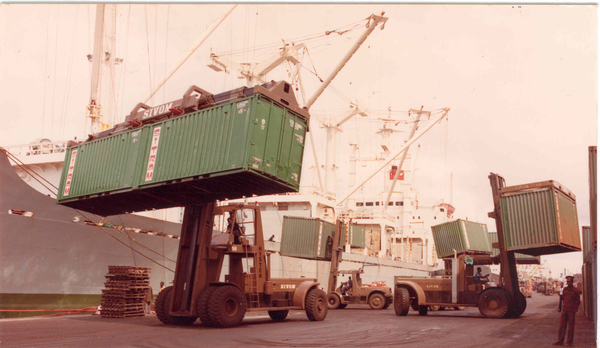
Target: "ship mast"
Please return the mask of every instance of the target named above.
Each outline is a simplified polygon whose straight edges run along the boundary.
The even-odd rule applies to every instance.
[[[86,121],[86,130],[87,134],[93,134],[108,129],[112,123],[110,116],[114,109],[114,99],[109,96],[115,95],[115,84],[116,82],[114,66],[122,61],[116,58],[116,5],[112,4],[98,4],[96,7],[96,16],[93,54],[87,58],[92,61],[91,91],[90,100],[87,109],[87,116],[89,122]]]

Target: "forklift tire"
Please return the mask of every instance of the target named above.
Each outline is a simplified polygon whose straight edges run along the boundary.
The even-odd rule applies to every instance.
[[[204,290],[199,297],[197,301],[196,307],[199,318],[203,325],[210,327],[214,326],[210,319],[208,312],[208,305],[212,296],[212,295],[217,288],[216,286],[207,286]]]
[[[420,316],[424,316],[427,315],[428,311],[428,306],[424,305],[420,305],[422,306],[419,306],[419,314]]]
[[[510,315],[511,318],[517,318],[521,316],[524,312],[527,306],[527,302],[525,296],[521,293],[520,292],[516,294],[515,299],[516,302],[513,310]]]
[[[388,308],[391,304],[393,302],[391,296],[390,298],[386,298],[386,302],[383,308],[381,309],[385,309],[384,310]]]
[[[479,295],[478,302],[478,307],[481,314],[486,317],[491,318],[502,318],[506,316],[509,311],[510,305],[509,297],[507,293],[502,289],[498,288],[490,288],[485,290]]]
[[[402,287],[397,289],[396,287],[394,297],[395,295],[394,302],[394,309],[397,316],[405,316],[408,314],[410,307],[410,295],[408,289]]]
[[[374,293],[369,296],[368,303],[371,308],[376,310],[380,310],[383,309],[387,302],[384,296],[380,293]]]
[[[315,287],[309,290],[306,296],[305,303],[305,308],[306,314],[309,320],[314,321],[321,321],[325,319],[327,315],[328,309],[327,294],[326,296],[325,292]]]
[[[279,310],[275,311],[268,311],[268,313],[272,320],[277,321],[281,321],[285,320],[288,315],[289,311],[290,310]]]
[[[226,328],[235,327],[240,325],[245,315],[246,309],[246,298],[240,289],[231,285],[224,285],[216,288],[212,294],[208,306],[208,314],[211,324],[217,327]]]
[[[173,286],[170,286],[165,288],[160,292],[155,301],[155,309],[156,315],[159,320],[165,324],[187,326],[192,324],[196,321],[197,317],[189,317],[169,316],[169,305],[171,302]]]
[[[328,310],[329,309],[337,309],[340,307],[341,301],[340,297],[336,294],[335,293],[331,293],[327,295]]]

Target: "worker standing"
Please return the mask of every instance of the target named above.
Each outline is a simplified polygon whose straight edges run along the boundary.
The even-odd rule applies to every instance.
[[[145,312],[146,314],[150,314],[153,297],[152,287],[148,286],[145,290],[145,295],[144,302]]]
[[[580,294],[573,286],[574,276],[566,276],[567,287],[563,288],[561,299],[562,308],[558,307],[561,312],[558,340],[551,345],[563,345],[567,327],[568,324],[568,338],[566,343],[567,347],[573,344],[575,320],[575,315],[578,310],[580,303]]]

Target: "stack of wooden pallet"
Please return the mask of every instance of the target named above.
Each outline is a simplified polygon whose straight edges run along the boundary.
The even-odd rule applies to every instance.
[[[111,318],[122,318],[140,316],[144,316],[144,302],[146,290],[149,286],[150,268],[127,266],[108,266],[109,272],[105,276],[107,279],[105,283],[105,289],[102,289],[101,316]]]

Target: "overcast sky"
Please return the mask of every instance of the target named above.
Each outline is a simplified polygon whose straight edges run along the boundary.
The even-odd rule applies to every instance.
[[[423,106],[425,110],[451,109],[447,121],[434,128],[422,140],[417,183],[424,203],[450,199],[450,172],[452,176],[452,202],[456,207],[455,217],[486,223],[495,232],[493,221],[486,216],[493,208],[488,173],[501,173],[509,186],[552,179],[566,185],[577,197],[580,227],[589,225],[588,146],[597,144],[597,14],[595,6],[533,5],[240,5],[184,65],[149,104],[178,99],[192,83],[215,94],[243,85],[235,74],[216,73],[205,65],[209,53],[245,52],[231,59],[259,61],[278,51],[276,46],[263,52],[253,50],[268,44],[291,42],[352,24],[364,25],[364,17],[384,11],[388,20],[383,30],[376,29],[332,84],[311,110],[314,117],[335,116],[348,111],[348,100],[355,100],[372,111],[374,118],[403,116],[398,112]],[[89,99],[91,66],[85,55],[91,54],[95,5],[0,5],[0,145],[26,144],[42,137],[57,140],[83,136],[85,107]],[[154,85],[229,5],[118,5],[118,57],[125,59],[118,71],[119,98],[115,117],[118,123],[149,94],[151,80]],[[311,71],[324,79],[362,32],[364,26],[342,35],[335,33],[306,42],[309,50],[302,76],[309,96],[319,83]],[[580,273],[581,253],[572,253],[546,257],[555,277],[566,267],[570,273]],[[344,137],[357,137],[367,142],[378,127],[349,122],[344,127]],[[286,68],[279,68],[268,78],[289,80]],[[363,147],[365,153],[380,144],[374,135],[371,144]],[[315,138],[322,145],[322,131],[315,129]],[[348,140],[343,137],[338,146],[346,148]]]

